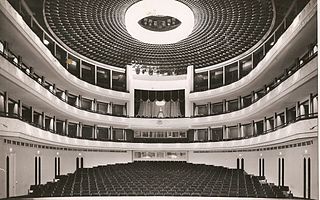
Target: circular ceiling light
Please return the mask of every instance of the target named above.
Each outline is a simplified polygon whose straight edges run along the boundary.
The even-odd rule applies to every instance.
[[[191,33],[193,29],[194,25],[194,15],[191,9],[186,5],[180,2],[173,0],[144,0],[134,4],[126,10],[125,18],[125,22],[126,28],[130,35],[134,38],[142,42],[152,44],[168,44],[175,43],[188,37]],[[179,22],[179,26],[173,26],[172,21],[160,20],[162,19],[175,19]],[[144,19],[160,19],[148,22],[143,27],[141,24]],[[161,24],[164,26],[172,26],[165,31],[161,31]],[[157,28],[157,30],[153,30],[152,26]],[[151,28],[146,28],[149,24]]]

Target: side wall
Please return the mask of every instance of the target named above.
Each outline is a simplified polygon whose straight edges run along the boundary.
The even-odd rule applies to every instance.
[[[10,196],[16,196],[27,195],[29,187],[35,183],[35,157],[41,157],[41,184],[43,184],[54,179],[55,171],[55,157],[60,157],[60,173],[61,175],[74,172],[76,168],[76,157],[83,157],[84,165],[87,168],[101,165],[132,162],[132,151],[108,152],[93,152],[73,151],[59,150],[35,148],[15,145],[6,144],[2,138],[0,144],[0,182],[4,184],[0,184],[0,198],[6,198],[6,157],[9,156],[10,160]]]
[[[284,185],[288,186],[294,195],[294,196],[303,197],[303,158],[311,158],[311,198],[317,199],[319,190],[318,185],[318,143],[315,138],[312,145],[272,150],[244,152],[225,152],[221,153],[217,152],[198,152],[190,151],[188,157],[188,162],[193,163],[200,163],[210,165],[223,166],[231,168],[237,168],[237,158],[244,158],[244,169],[248,174],[259,175],[259,158],[264,158],[265,162],[265,175],[268,182],[278,184],[278,158],[284,158],[285,162],[284,167],[285,170],[284,175]]]

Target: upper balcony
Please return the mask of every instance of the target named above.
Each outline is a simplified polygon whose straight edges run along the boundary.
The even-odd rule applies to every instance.
[[[262,86],[269,85],[274,79],[284,72],[289,71],[290,66],[295,65],[301,61],[305,55],[306,51],[312,51],[311,47],[316,44],[317,26],[317,3],[314,1],[310,1],[298,15],[294,19],[288,18],[293,15],[288,15],[271,36],[258,48],[251,54],[238,60],[233,62],[195,70],[194,79],[194,92],[189,95],[190,101],[198,103],[198,104],[218,101],[222,99],[233,99],[238,97],[249,91],[258,91]]]

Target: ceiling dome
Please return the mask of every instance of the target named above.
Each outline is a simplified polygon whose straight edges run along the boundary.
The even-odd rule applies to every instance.
[[[120,0],[116,1],[110,0],[46,0],[44,9],[45,17],[50,32],[69,48],[87,58],[106,64],[119,67],[124,67],[129,64],[134,63],[156,66],[184,67],[189,65],[193,65],[197,68],[209,66],[223,62],[242,54],[259,42],[271,29],[274,13],[273,4],[272,0],[180,0],[176,2],[186,5],[193,12],[193,25],[190,33],[181,39],[173,42],[160,44],[148,43],[135,38],[129,32],[126,25],[126,12],[131,6],[141,2],[136,0]],[[172,17],[182,22],[180,26],[174,27],[169,27],[168,31],[152,31],[158,33],[164,33],[174,31],[183,25],[185,17],[168,15],[160,17],[168,18]],[[143,16],[155,20],[159,15],[150,15]],[[136,21],[138,27],[144,29],[139,22],[143,17]],[[149,28],[159,29],[158,25]]]

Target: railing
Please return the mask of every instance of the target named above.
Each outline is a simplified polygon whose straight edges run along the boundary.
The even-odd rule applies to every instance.
[[[77,133],[70,135],[66,135],[68,129],[70,124],[65,125],[65,130],[62,130],[62,132],[57,131],[56,125],[52,125],[53,128],[47,127],[45,123],[43,124],[36,123],[29,118],[25,118],[22,113],[20,114],[15,113],[6,111],[7,112],[0,112],[0,117],[2,117],[18,119],[31,125],[37,128],[56,134],[74,138],[83,139],[95,140],[102,141],[127,142],[148,143],[148,142],[155,143],[182,143],[205,142],[214,142],[247,139],[252,137],[256,137],[260,135],[264,135],[286,127],[291,124],[303,120],[311,119],[319,117],[317,112],[304,114],[294,117],[294,119],[285,121],[281,121],[279,125],[270,128],[262,131],[256,130],[255,132],[254,127],[262,121],[254,121],[251,125],[251,129],[254,130],[249,133],[243,133],[244,137],[226,138],[222,135],[220,139],[214,139],[194,140],[194,133],[190,134],[190,131],[194,131],[198,129],[193,130],[189,130],[185,137],[181,138],[159,138],[159,140],[155,140],[158,138],[150,138],[150,140],[147,138],[135,138],[133,131],[129,129],[107,128],[106,138],[102,139],[97,137],[95,138],[93,131],[98,129],[101,127],[99,125],[93,126],[82,124],[82,127],[86,126],[91,128],[91,136],[87,137],[79,137]],[[120,130],[120,134],[123,134],[124,137],[119,139],[115,139],[114,136],[108,136],[117,134],[112,130]],[[213,133],[216,134],[223,134],[223,128],[225,127],[225,129],[231,127],[222,126],[220,133]],[[71,124],[76,125],[81,123],[70,122]],[[55,118],[53,117],[45,116],[51,120]],[[239,127],[241,131],[241,126],[246,126],[249,124],[244,124]],[[266,120],[262,126],[266,126],[267,121]],[[205,133],[213,135],[212,131]],[[63,120],[55,119],[57,121],[67,121]],[[15,102],[12,99],[11,102]],[[102,125],[101,128],[105,128]],[[231,126],[234,127],[238,126]]]
[[[196,69],[194,75],[194,92],[199,92],[218,88],[223,86],[228,85],[239,80],[249,74],[260,62],[265,56],[269,52],[279,39],[292,23],[297,15],[302,11],[306,4],[302,1],[294,1],[292,5],[286,14],[283,20],[280,24],[268,38],[258,47],[252,52],[248,54],[243,56],[239,59],[234,61],[229,61],[225,64],[220,64],[213,66],[204,68]],[[217,77],[216,82],[211,83],[211,72],[216,73],[214,72],[220,69],[219,76],[214,75],[213,77]],[[231,73],[228,77],[227,73]],[[229,79],[227,78],[232,77]],[[227,70],[230,69],[230,71]]]
[[[1,56],[5,58],[11,63],[18,68],[25,74],[51,93],[59,99],[64,102],[69,104],[70,105],[79,109],[94,113],[98,113],[100,114],[114,116],[127,117],[127,115],[125,114],[108,113],[102,112],[98,110],[94,110],[86,108],[84,108],[75,104],[70,101],[68,101],[69,97],[72,98],[78,98],[78,95],[74,95],[70,93],[66,94],[65,90],[60,89],[55,87],[55,84],[49,82],[45,80],[45,77],[39,75],[33,72],[32,71],[32,67],[29,67],[23,63],[19,61],[19,57],[18,57],[12,52],[8,49],[4,52],[0,51]],[[111,105],[111,103],[109,102],[99,102],[104,104]],[[91,101],[91,104],[95,101],[90,99],[88,100]],[[124,105],[119,105],[122,106],[126,106]],[[114,104],[112,105],[116,105],[118,104]],[[61,93],[61,95],[58,94]]]
[[[253,104],[261,99],[290,77],[296,72],[303,67],[312,60],[318,55],[317,50],[317,46],[316,44],[312,50],[313,51],[309,51],[301,58],[303,59],[296,60],[295,64],[286,69],[284,73],[275,78],[272,82],[266,85],[262,88],[254,92],[254,91],[250,94],[237,99],[234,99],[223,102],[224,101],[211,103],[211,105],[206,104],[202,105],[195,105],[195,107],[200,106],[206,106],[208,110],[216,104],[225,104],[231,102],[237,102],[239,106],[231,111],[227,110],[222,111],[220,112],[212,113],[211,111],[207,110],[207,112],[202,114],[203,113],[197,114],[199,115],[194,114],[194,117],[202,117],[211,116],[229,113],[240,110]],[[248,100],[250,101],[245,104],[243,102],[244,99],[250,99]],[[226,107],[226,104],[222,106]]]
[[[96,62],[91,60],[87,58],[79,58],[59,44],[56,40],[47,33],[34,16],[24,1],[19,2],[9,1],[11,5],[22,17],[25,22],[34,33],[38,36],[40,40],[44,45],[60,63],[63,67],[67,69],[71,74],[82,80],[94,85],[107,89],[123,92],[129,92],[126,88],[126,73],[124,69]],[[99,69],[105,70],[105,74],[109,74],[110,82],[105,85],[105,83],[100,84],[98,78],[98,73]],[[91,79],[93,80],[86,80],[85,77],[81,77],[82,68],[90,68],[91,73],[95,75]],[[115,79],[113,81],[113,75],[119,72],[119,76],[124,77],[120,80],[124,80],[124,83],[119,81]],[[71,70],[71,67],[75,67],[78,68],[78,71]],[[59,56],[56,55],[59,54]]]

